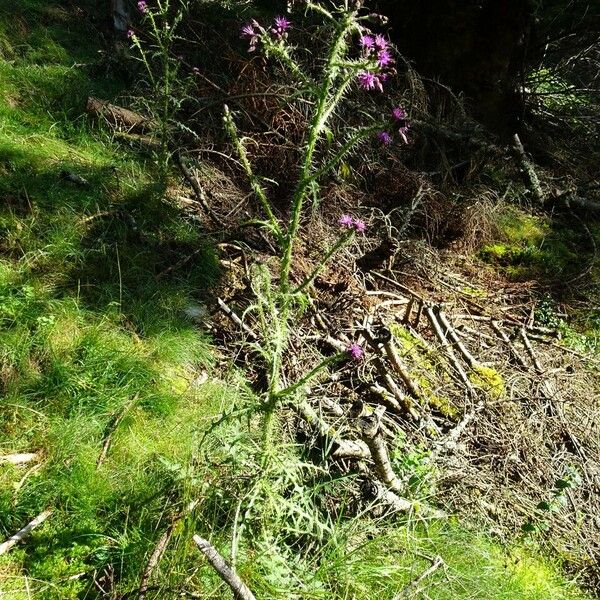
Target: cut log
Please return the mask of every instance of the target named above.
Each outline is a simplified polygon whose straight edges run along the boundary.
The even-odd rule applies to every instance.
[[[148,130],[152,127],[152,122],[148,119],[140,114],[125,108],[112,104],[107,101],[92,97],[88,97],[86,105],[86,112],[96,119],[103,119],[109,126],[119,129],[123,129],[129,132],[141,133]]]

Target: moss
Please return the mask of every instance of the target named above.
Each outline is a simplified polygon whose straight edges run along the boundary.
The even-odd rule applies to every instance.
[[[476,386],[486,391],[494,399],[498,399],[504,394],[505,388],[505,383],[503,377],[495,369],[481,365],[475,365],[469,375],[470,381]]]

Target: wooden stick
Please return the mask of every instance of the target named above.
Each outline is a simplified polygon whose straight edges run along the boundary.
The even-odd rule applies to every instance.
[[[332,426],[328,425],[306,401],[292,405],[296,410],[309,424],[314,426],[322,437],[328,438],[332,441],[335,448],[331,454],[332,458],[337,459],[343,458],[366,459],[371,458],[371,454],[367,445],[360,441],[346,440],[340,438],[337,430]]]
[[[501,329],[497,321],[492,320],[491,325],[494,330],[502,340],[506,344],[513,355],[520,365],[522,367],[525,369],[529,369],[528,365],[518,350],[511,341],[507,334]]]
[[[436,556],[432,563],[433,564],[407,586],[398,594],[392,600],[400,600],[411,597],[417,590],[420,583],[431,575],[442,566],[446,563],[444,561],[440,556]]]
[[[544,370],[539,362],[538,358],[534,351],[526,332],[525,328],[521,328],[520,332],[520,336],[524,344],[526,349],[532,360],[536,372],[540,374],[544,372]]]
[[[457,372],[460,378],[467,388],[472,392],[473,388],[472,384],[462,366],[457,359],[451,346],[443,332],[437,319],[431,307],[427,307],[425,310],[427,316],[438,339],[445,350],[452,365]]]
[[[250,590],[243,582],[232,568],[226,563],[224,559],[214,547],[206,540],[197,535],[193,535],[193,539],[199,549],[206,557],[221,578],[231,589],[236,600],[256,600],[254,595]]]
[[[149,588],[149,583],[153,572],[158,565],[169,543],[174,531],[176,525],[196,507],[200,501],[196,500],[189,503],[187,507],[173,518],[170,524],[160,538],[151,555],[145,568],[141,578],[139,591],[138,600],[144,600]]]
[[[362,438],[368,447],[372,456],[378,476],[393,493],[400,494],[404,493],[404,486],[400,480],[393,471],[385,443],[381,435],[380,428],[381,413],[376,412],[373,414],[359,419],[359,426]],[[410,502],[405,501],[407,510],[412,506]]]
[[[39,457],[37,453],[16,453],[12,454],[0,456],[0,464],[6,464],[19,465],[26,464],[35,460]]]
[[[23,528],[0,545],[0,555],[7,553],[14,546],[29,535],[34,529],[40,525],[52,514],[53,510],[45,510]]]
[[[474,368],[477,363],[473,357],[464,345],[450,324],[444,312],[440,309],[438,309],[437,317],[446,330],[454,345],[456,346],[470,368]]]

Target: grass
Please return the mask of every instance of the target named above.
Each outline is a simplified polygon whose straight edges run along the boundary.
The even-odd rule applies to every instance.
[[[234,373],[229,384],[214,378],[200,385],[197,377],[212,369],[215,359],[209,340],[184,316],[187,305],[206,300],[219,273],[215,252],[198,228],[185,222],[155,184],[153,163],[118,146],[82,114],[88,93],[112,100],[127,84],[102,58],[98,33],[86,18],[75,18],[57,1],[0,2],[0,444],[0,453],[37,452],[37,461],[21,466],[0,465],[0,538],[11,535],[47,507],[55,512],[26,542],[0,558],[0,595],[11,600],[134,597],[144,566],[164,529],[191,498],[201,501],[197,509],[179,522],[149,591],[148,598],[177,598],[182,591],[206,598],[227,598],[227,589],[190,543],[193,532],[209,537],[227,556],[231,548],[232,526],[237,504],[248,492],[248,482],[255,470],[253,434],[245,421],[233,419],[209,430],[214,417],[254,400]],[[447,565],[422,583],[431,598],[540,599],[572,600],[585,597],[560,574],[560,565],[543,560],[533,548],[523,545],[508,549],[482,534],[452,521],[424,525],[331,515],[324,507],[324,496],[344,497],[345,481],[327,481],[299,460],[297,449],[289,446],[280,455],[282,477],[270,484],[265,501],[278,509],[272,522],[263,522],[260,505],[254,514],[255,526],[268,536],[243,538],[236,567],[260,598],[392,598],[429,566],[429,558],[441,554]],[[78,188],[59,176],[64,168],[87,178],[90,187]],[[195,252],[185,269],[168,269]],[[308,470],[313,476],[311,485],[299,476]],[[102,462],[103,450],[108,437],[111,443]],[[92,3],[77,3],[88,11]]]

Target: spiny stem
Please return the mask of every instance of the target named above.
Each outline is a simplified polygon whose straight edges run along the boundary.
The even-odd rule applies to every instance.
[[[303,203],[306,195],[307,183],[313,162],[313,157],[316,147],[328,118],[333,109],[326,107],[330,92],[337,75],[338,69],[335,65],[344,47],[346,35],[353,26],[351,16],[346,14],[339,28],[331,48],[325,69],[325,76],[320,91],[314,115],[311,123],[307,145],[301,169],[300,176],[292,201],[292,210],[291,221],[286,235],[280,275],[280,290],[285,297],[289,292],[289,276],[295,238],[299,227]]]

